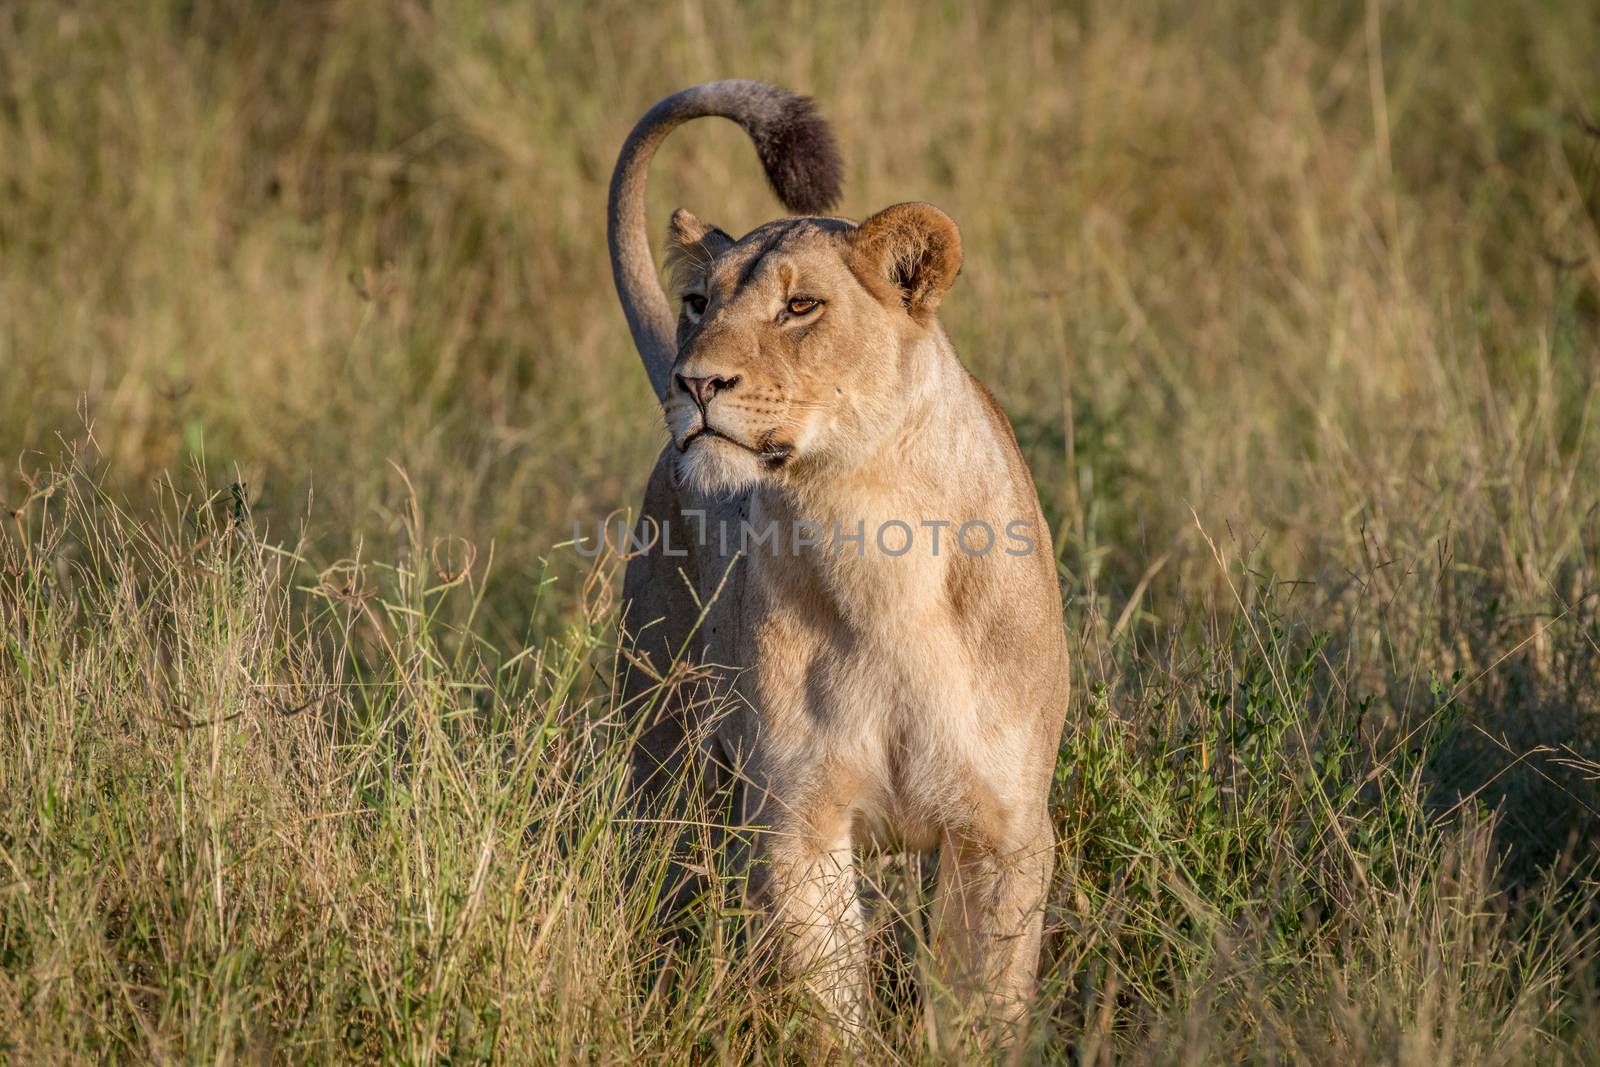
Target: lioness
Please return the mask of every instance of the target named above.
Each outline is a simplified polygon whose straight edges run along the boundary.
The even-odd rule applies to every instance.
[[[740,780],[735,822],[750,829],[752,892],[781,929],[787,958],[846,1029],[861,1024],[864,992],[863,922],[853,859],[857,848],[939,849],[933,944],[946,988],[974,998],[1006,1021],[1022,1013],[1034,981],[1054,842],[1046,802],[1069,694],[1067,655],[1053,551],[1030,476],[1003,411],[960,362],[935,313],[962,265],[961,237],[952,219],[928,203],[898,203],[859,223],[820,215],[839,195],[840,168],[831,132],[807,99],[759,82],[723,81],[686,90],[655,104],[629,135],[612,176],[608,234],[616,288],[671,434],[651,477],[643,510],[652,548],[629,561],[624,629],[634,643],[625,694],[636,699],[678,662],[722,665],[738,699],[704,740],[708,762]],[[656,148],[679,123],[704,115],[733,119],[751,135],[777,196],[799,215],[764,224],[738,240],[681,209],[672,216],[667,249],[677,306],[668,303],[648,248],[645,205],[646,170]],[[669,693],[633,753],[637,786],[648,794],[684,765],[705,705]]]

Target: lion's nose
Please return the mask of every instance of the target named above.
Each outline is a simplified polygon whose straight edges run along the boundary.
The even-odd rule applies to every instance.
[[[677,380],[681,388],[691,396],[703,411],[716,394],[731,390],[740,380],[739,376],[728,378],[717,376],[697,377],[678,375]]]

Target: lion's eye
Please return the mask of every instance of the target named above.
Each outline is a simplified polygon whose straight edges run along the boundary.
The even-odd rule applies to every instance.
[[[819,306],[820,302],[814,299],[796,298],[788,301],[787,310],[791,315],[802,316],[809,314]]]
[[[707,306],[707,298],[701,294],[687,294],[683,299],[683,303],[692,315],[699,316],[703,314]]]

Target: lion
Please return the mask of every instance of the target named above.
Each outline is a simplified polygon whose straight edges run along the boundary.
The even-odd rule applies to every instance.
[[[736,784],[729,826],[745,844],[749,891],[775,929],[783,958],[844,1031],[863,1026],[866,984],[863,911],[855,857],[867,849],[938,850],[931,942],[942,989],[1014,1033],[1033,990],[1055,843],[1047,803],[1068,702],[1068,657],[1054,552],[1032,480],[1004,411],[960,361],[936,314],[962,267],[962,238],[954,221],[930,203],[897,203],[857,223],[823,214],[840,195],[841,168],[832,133],[809,99],[764,83],[722,80],[662,99],[636,125],[621,151],[609,191],[609,241],[616,289],[670,433],[644,496],[639,552],[625,570],[623,626],[630,664],[621,687],[631,706],[651,705],[633,752],[634,782],[645,803],[693,764],[710,767],[711,789]],[[704,115],[732,119],[752,137],[772,188],[792,214],[737,238],[679,208],[670,219],[666,258],[676,301],[669,302],[648,245],[645,172],[658,145],[679,124]],[[706,667],[732,699],[708,702],[681,685],[663,699],[644,699],[685,663]]]

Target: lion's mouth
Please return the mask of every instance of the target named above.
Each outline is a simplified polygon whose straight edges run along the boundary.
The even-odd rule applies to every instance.
[[[771,433],[764,435],[757,446],[753,447],[707,424],[703,424],[700,428],[688,435],[678,447],[679,453],[686,452],[694,442],[702,437],[720,439],[754,454],[762,459],[770,469],[780,468],[791,458],[793,451],[792,446],[777,441]]]

